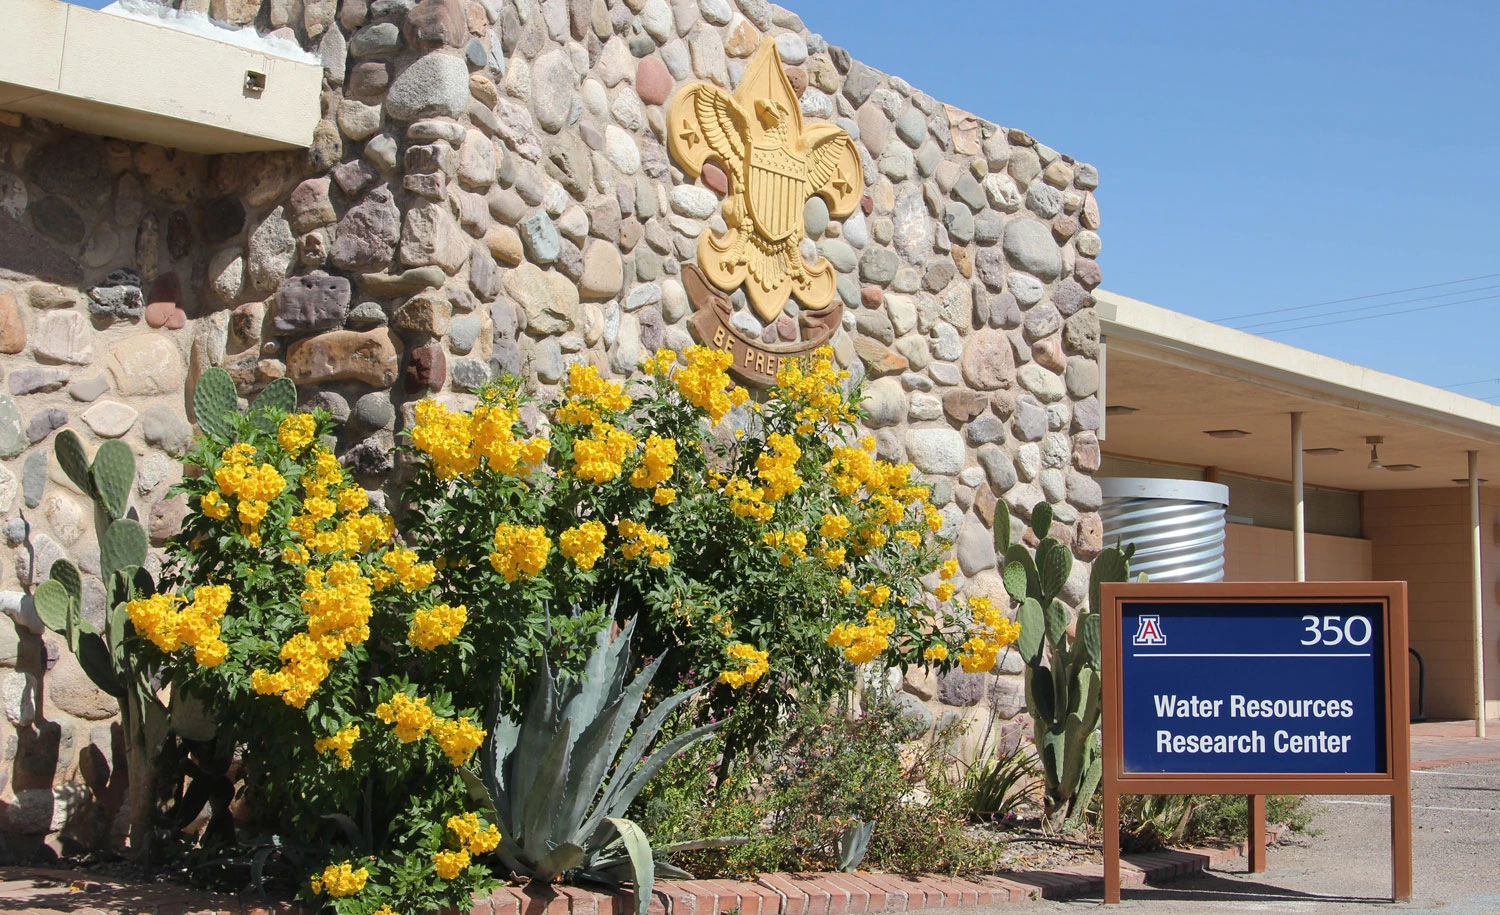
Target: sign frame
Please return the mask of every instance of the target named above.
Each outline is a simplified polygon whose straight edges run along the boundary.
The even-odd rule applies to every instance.
[[[1182,794],[1242,794],[1250,799],[1248,854],[1252,873],[1264,869],[1265,794],[1320,794],[1383,795],[1391,797],[1392,901],[1408,901],[1412,894],[1412,840],[1407,597],[1406,582],[1217,582],[1195,583],[1126,582],[1101,584],[1102,766],[1105,904],[1120,903],[1120,796],[1125,795]],[[1347,603],[1352,602],[1380,603],[1384,606],[1385,773],[1127,773],[1124,767],[1123,653],[1125,637],[1121,630],[1125,603],[1263,604],[1268,603]]]

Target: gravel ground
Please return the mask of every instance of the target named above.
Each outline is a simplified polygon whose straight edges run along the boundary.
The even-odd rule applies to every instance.
[[[1223,868],[1156,887],[1123,890],[1120,911],[1147,913],[1250,912],[1292,912],[1310,915],[1353,915],[1370,912],[1440,912],[1446,915],[1493,915],[1500,912],[1500,884],[1495,878],[1500,859],[1500,762],[1484,762],[1413,772],[1415,874],[1413,902],[1393,906],[1390,902],[1388,799],[1376,797],[1320,797],[1313,799],[1318,811],[1312,826],[1322,834],[1270,850],[1266,874],[1246,875],[1244,858]],[[1037,911],[1074,912],[1098,908],[1098,897],[1062,902],[1045,902]]]

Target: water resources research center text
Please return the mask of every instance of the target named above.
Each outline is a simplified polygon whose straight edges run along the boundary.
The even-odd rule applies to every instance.
[[[1356,714],[1352,699],[1256,699],[1234,694],[1225,699],[1204,699],[1195,695],[1184,697],[1171,694],[1154,694],[1153,699],[1157,718],[1204,719],[1234,718],[1239,719],[1351,719]],[[1183,734],[1159,727],[1155,734],[1156,753],[1266,753],[1268,748],[1277,753],[1347,753],[1354,735],[1334,733],[1321,729],[1314,733],[1295,733],[1282,729],[1274,731],[1269,738],[1257,730],[1236,734]]]

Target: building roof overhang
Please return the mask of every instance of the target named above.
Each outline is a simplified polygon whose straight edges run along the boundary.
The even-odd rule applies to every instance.
[[[51,120],[81,131],[205,153],[220,153],[309,147],[320,115],[321,66],[243,47],[161,24],[123,17],[51,0],[0,0],[0,109]]]
[[[1500,474],[1500,406],[1198,319],[1104,290],[1094,293],[1105,341],[1104,388],[1106,406],[1131,406],[1139,412],[1106,417],[1104,440],[1108,453],[1207,467],[1282,480],[1291,478],[1290,412],[1304,413],[1304,448],[1342,448],[1342,453],[1304,459],[1307,483],[1361,491],[1451,486],[1454,479],[1467,476],[1467,451],[1480,452],[1481,473]],[[1380,453],[1383,464],[1416,464],[1418,469],[1402,472],[1369,469],[1368,436],[1383,436]],[[1234,428],[1251,434],[1237,438],[1216,438],[1205,432]]]

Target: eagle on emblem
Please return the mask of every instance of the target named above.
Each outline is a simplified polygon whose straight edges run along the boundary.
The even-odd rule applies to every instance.
[[[808,264],[799,247],[805,235],[803,211],[809,196],[823,195],[834,218],[845,218],[859,205],[864,183],[860,157],[848,132],[828,122],[804,125],[800,104],[785,73],[775,43],[767,39],[753,57],[733,97],[710,83],[689,83],[674,96],[668,112],[668,144],[670,152],[689,177],[696,178],[710,158],[721,165],[728,177],[728,193],[721,207],[727,231],[720,236],[707,229],[699,238],[698,263],[713,285],[728,294],[744,284],[753,310],[766,322],[775,320],[792,294],[810,311],[826,307],[835,295],[836,280],[832,266],[824,257]]]

